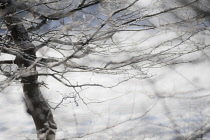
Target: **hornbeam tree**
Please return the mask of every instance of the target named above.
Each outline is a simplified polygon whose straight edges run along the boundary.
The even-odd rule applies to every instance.
[[[2,67],[0,68],[3,79],[1,82],[1,90],[3,90],[15,81],[20,81],[22,84],[27,111],[32,117],[36,127],[38,140],[53,140],[55,137],[57,126],[53,118],[51,107],[41,93],[40,86],[45,84],[38,81],[38,77],[43,76],[48,76],[53,78],[64,85],[72,89],[77,93],[73,98],[80,98],[78,90],[88,86],[97,86],[107,88],[111,88],[118,85],[123,82],[133,78],[148,78],[147,70],[158,66],[184,63],[193,61],[192,59],[185,61],[178,59],[182,56],[207,48],[209,45],[195,39],[198,34],[209,30],[208,25],[209,8],[204,6],[210,2],[204,0],[168,1],[155,1],[132,0],[130,1],[122,0],[30,0],[0,0],[0,48],[1,54],[9,54],[15,56],[15,60],[6,60],[0,61]],[[124,79],[115,85],[107,86],[96,83],[76,84],[72,84],[67,75],[76,72],[90,72],[95,74],[124,75]],[[4,69],[2,65],[15,65],[19,67],[13,71]],[[144,33],[139,35],[138,39],[130,40],[128,38],[138,33]],[[53,51],[53,55],[45,55],[45,50]],[[121,38],[122,34],[126,37]],[[62,102],[55,106],[58,107]]]

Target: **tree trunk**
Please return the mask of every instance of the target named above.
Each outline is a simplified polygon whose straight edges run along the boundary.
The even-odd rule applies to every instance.
[[[56,124],[53,119],[53,116],[51,111],[47,102],[42,95],[40,91],[38,82],[37,81],[38,76],[36,74],[34,75],[33,75],[25,77],[21,77],[21,81],[23,84],[23,91],[24,91],[26,106],[27,104],[28,113],[31,114],[35,123],[36,129],[37,131],[38,139],[43,140],[54,140],[55,138],[55,130],[57,129]]]
[[[41,93],[37,79],[38,79],[38,73],[36,70],[35,62],[36,56],[35,47],[30,40],[28,33],[23,25],[20,20],[16,18],[13,14],[14,13],[16,9],[10,6],[12,5],[10,1],[11,0],[4,0],[1,4],[3,3],[4,6],[0,7],[2,9],[8,11],[4,18],[7,25],[7,27],[10,32],[14,42],[16,46],[14,48],[21,54],[18,56],[16,56],[15,62],[18,66],[21,71],[23,69],[21,76],[21,81],[23,85],[23,90],[28,113],[31,114],[35,124],[37,132],[37,136],[39,140],[54,140],[57,127],[55,122],[54,121],[52,113],[49,105]]]

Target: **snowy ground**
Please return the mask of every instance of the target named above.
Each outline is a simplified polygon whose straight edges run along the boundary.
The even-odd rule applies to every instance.
[[[57,137],[58,140],[65,139],[104,140],[112,139],[116,140],[127,139],[141,140],[145,139],[156,140],[168,140],[173,139],[177,136],[181,136],[187,138],[202,128],[204,129],[209,126],[210,104],[209,100],[210,82],[209,74],[210,68],[210,61],[203,61],[202,63],[190,64],[184,64],[173,67],[169,67],[153,69],[150,72],[157,75],[151,79],[135,80],[131,80],[111,89],[106,89],[97,87],[88,88],[80,93],[87,105],[78,100],[79,106],[76,106],[72,99],[65,100],[64,104],[54,111],[54,116],[58,126]],[[25,113],[25,109],[22,97],[22,90],[19,83],[14,83],[0,93],[0,140],[29,140],[36,139],[34,124],[30,116]],[[44,77],[40,79],[46,82],[49,89],[42,87],[42,90],[52,106],[59,102],[63,96],[70,94],[71,91],[62,87],[49,78]],[[92,81],[95,80],[100,83],[108,83],[113,80],[109,77],[101,76],[102,77],[92,76]],[[71,78],[79,78],[86,79],[91,78],[88,76],[75,74]]]

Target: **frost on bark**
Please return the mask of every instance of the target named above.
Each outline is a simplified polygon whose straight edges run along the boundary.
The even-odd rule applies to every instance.
[[[10,33],[15,44],[14,48],[20,55],[16,56],[15,62],[18,66],[20,70],[24,70],[20,76],[23,87],[24,97],[25,95],[25,100],[28,112],[32,117],[34,121],[36,127],[38,139],[41,140],[54,140],[55,138],[55,132],[57,128],[56,124],[54,121],[52,113],[49,105],[45,99],[44,98],[40,90],[38,82],[38,73],[36,70],[35,62],[36,58],[35,46],[33,44],[30,40],[30,38],[26,30],[20,20],[13,15],[11,14],[15,11],[15,7],[12,11],[11,8],[12,7],[8,7],[10,12],[4,17],[7,27]],[[6,11],[8,5],[10,5],[10,1],[5,1],[7,2],[3,4],[5,6],[0,8],[3,9],[5,8]]]

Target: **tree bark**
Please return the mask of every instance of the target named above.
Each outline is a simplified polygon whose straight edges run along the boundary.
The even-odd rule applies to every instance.
[[[23,90],[25,98],[25,102],[27,107],[27,111],[32,117],[34,121],[36,128],[37,132],[37,136],[39,140],[54,140],[57,127],[55,122],[49,105],[43,96],[40,90],[40,87],[38,83],[38,73],[36,69],[35,62],[36,57],[35,46],[31,41],[27,31],[19,19],[12,15],[15,11],[16,10],[15,7],[10,6],[12,5],[10,0],[4,0],[3,3],[4,6],[0,8],[4,10],[5,9],[6,11],[9,7],[9,13],[8,11],[4,18],[7,26],[7,27],[10,32],[14,42],[16,46],[14,47],[23,55],[19,56],[16,56],[15,62],[18,66],[20,70],[22,69],[25,71],[20,75],[23,88]],[[11,9],[11,7],[14,8],[14,9]]]

